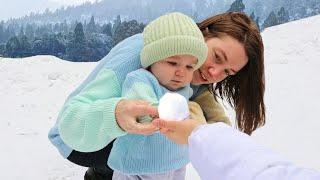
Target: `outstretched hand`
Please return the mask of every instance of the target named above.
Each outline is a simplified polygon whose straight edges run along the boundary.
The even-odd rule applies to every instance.
[[[160,132],[166,136],[168,138],[178,144],[188,144],[188,138],[193,130],[197,127],[205,123],[200,121],[191,119],[187,119],[182,121],[168,121],[161,119],[154,119],[152,123],[156,126],[160,128]]]
[[[157,108],[150,105],[148,102],[140,100],[121,100],[117,105],[116,107],[115,114],[118,125],[125,131],[129,133],[135,134],[148,135],[152,134],[158,130],[159,128],[153,124],[151,123],[141,123],[137,122],[137,118],[144,115],[157,116],[158,114]]]

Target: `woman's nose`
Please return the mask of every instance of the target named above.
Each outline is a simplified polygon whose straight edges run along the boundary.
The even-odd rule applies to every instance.
[[[208,69],[209,75],[212,77],[216,78],[221,76],[223,72],[223,70],[219,68],[214,68],[212,67]]]

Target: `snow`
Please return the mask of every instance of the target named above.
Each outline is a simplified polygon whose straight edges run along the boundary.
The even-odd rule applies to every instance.
[[[0,139],[2,143],[0,148],[1,170],[0,179],[17,179],[33,180],[37,179],[62,180],[77,180],[82,179],[86,168],[77,166],[63,159],[47,138],[47,133],[54,123],[61,107],[67,95],[79,85],[96,65],[96,63],[75,63],[64,61],[52,56],[35,56],[30,58],[16,59],[0,58],[0,101]],[[266,125],[255,132],[252,137],[257,141],[273,149],[292,161],[300,165],[320,170],[320,158],[318,154],[320,150],[319,132],[320,120],[318,113],[320,109],[320,77],[317,73],[320,67],[320,15],[269,28],[262,33],[265,45],[266,79],[266,90],[265,101],[267,109]],[[188,164],[187,180],[200,179],[192,167]],[[228,111],[233,118],[235,113]]]
[[[320,152],[320,133],[319,129],[320,121],[319,115],[320,109],[320,76],[318,74],[320,66],[320,15],[308,18],[267,29],[263,33],[263,37],[265,44],[266,53],[265,57],[266,63],[266,90],[265,101],[267,108],[267,121],[265,126],[257,131],[254,135],[256,140],[272,148],[299,165],[317,169],[320,170],[320,157],[318,153]]]

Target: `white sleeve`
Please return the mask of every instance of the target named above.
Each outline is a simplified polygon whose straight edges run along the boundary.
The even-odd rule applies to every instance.
[[[276,153],[265,147],[256,143],[247,135],[238,131],[223,123],[217,123],[213,124],[203,125],[193,131],[189,138],[189,155],[192,164],[199,174],[202,180],[210,180],[214,179],[225,180],[233,180],[237,179],[246,180],[302,180],[320,180],[320,173],[313,170],[300,168],[297,167]]]

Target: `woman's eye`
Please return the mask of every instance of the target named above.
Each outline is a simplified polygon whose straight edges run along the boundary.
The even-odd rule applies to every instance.
[[[229,71],[227,70],[225,70],[225,74],[228,76],[230,76],[231,75]]]
[[[215,54],[215,62],[217,63],[221,63],[222,62],[221,59],[217,54],[216,52]]]

